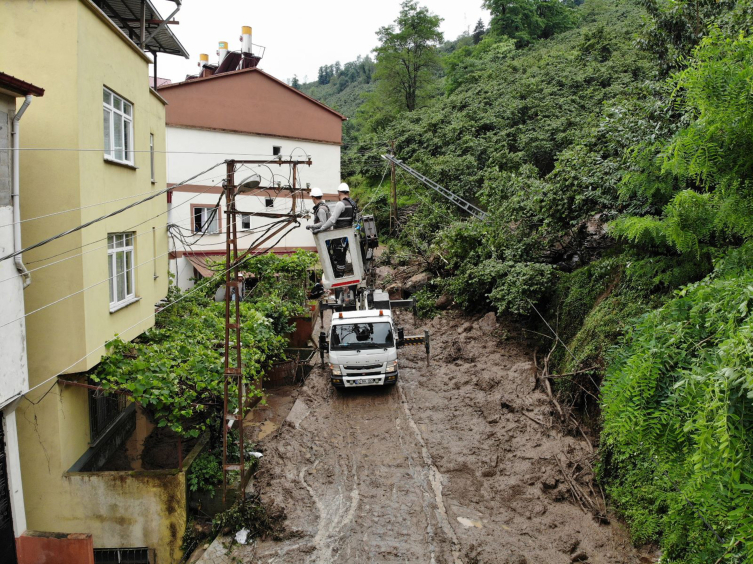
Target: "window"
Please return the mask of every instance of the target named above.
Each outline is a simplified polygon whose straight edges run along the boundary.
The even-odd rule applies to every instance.
[[[92,445],[97,442],[120,416],[125,410],[128,405],[128,399],[126,395],[116,393],[108,394],[101,390],[89,389],[90,429],[90,441]],[[98,386],[97,382],[90,379],[88,383],[91,386]]]
[[[150,564],[154,562],[154,555],[153,550],[146,548],[94,548],[94,564]]]
[[[108,234],[108,252],[110,287],[110,305],[111,309],[135,299],[134,280],[134,258],[133,233]]]
[[[281,155],[281,150],[282,150],[281,146],[273,146],[273,156],[276,156]]]
[[[106,159],[129,164],[133,164],[133,106],[129,103],[104,87],[103,92],[104,152]]]
[[[155,169],[154,138],[154,134],[150,134],[150,160],[151,180],[152,184],[156,182],[155,175]]]
[[[252,229],[251,228],[251,215],[249,214],[241,214],[241,229],[246,230]]]
[[[333,326],[331,330],[331,346],[332,350],[348,350],[355,347],[362,348],[381,348],[394,346],[394,339],[391,324],[387,322],[379,322],[377,323],[361,323],[338,325]]]
[[[193,208],[193,231],[196,233],[219,233],[218,217],[217,208],[213,207],[197,207],[199,206]]]

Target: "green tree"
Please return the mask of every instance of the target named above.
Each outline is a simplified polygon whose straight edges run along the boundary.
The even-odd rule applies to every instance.
[[[536,39],[545,39],[574,27],[576,22],[575,13],[568,3],[555,0],[484,0],[483,6],[491,11],[492,17],[490,28],[494,33],[515,39],[517,48],[525,47]]]
[[[433,14],[425,7],[419,7],[415,0],[406,0],[402,3],[400,13],[394,24],[380,28],[377,33],[381,44],[374,50],[377,59],[375,75],[379,82],[376,96],[381,96],[397,109],[411,112],[417,109],[426,96],[429,85],[435,81],[436,73],[440,66],[437,48],[443,39],[443,35],[438,29],[443,18]]]
[[[482,19],[480,18],[477,23],[475,27],[472,35],[473,39],[473,44],[476,45],[480,42],[486,32],[486,28]]]

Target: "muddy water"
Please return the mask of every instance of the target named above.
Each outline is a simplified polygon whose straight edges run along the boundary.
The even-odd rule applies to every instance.
[[[496,325],[451,314],[430,322],[435,353],[428,368],[421,348],[401,350],[400,379],[398,387],[334,391],[318,369],[312,373],[297,397],[309,413],[296,425],[285,423],[279,431],[259,440],[265,455],[254,485],[266,502],[283,506],[287,514],[288,539],[280,542],[268,541],[235,549],[233,556],[242,562],[295,563],[395,562],[434,563],[565,564],[576,561],[617,564],[639,562],[640,556],[630,546],[619,525],[600,524],[574,504],[555,462],[585,460],[590,454],[581,438],[561,435],[547,424],[554,416],[545,396],[536,390],[530,351],[521,345],[500,340]]]

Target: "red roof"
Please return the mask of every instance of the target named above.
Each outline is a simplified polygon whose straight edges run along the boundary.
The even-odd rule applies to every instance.
[[[40,97],[44,95],[44,89],[5,73],[0,72],[0,89],[5,89],[20,95],[32,95]]]
[[[232,71],[224,72],[205,77],[198,78],[194,78],[180,82],[163,85],[158,85],[158,90],[162,90],[184,86],[210,80],[220,79],[224,77],[247,73],[256,72],[276,82],[339,117],[345,122],[348,118],[312,97],[292,87],[286,83],[263,71],[257,67],[253,67]]]

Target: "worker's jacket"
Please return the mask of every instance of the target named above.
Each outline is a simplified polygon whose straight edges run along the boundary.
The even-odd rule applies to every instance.
[[[344,206],[343,212],[341,212],[334,225],[334,229],[349,227],[353,225],[357,208],[355,202],[350,197],[346,197],[341,200]]]

